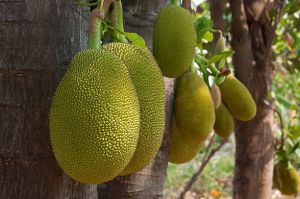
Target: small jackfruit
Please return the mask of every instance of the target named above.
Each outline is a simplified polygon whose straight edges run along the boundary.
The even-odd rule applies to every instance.
[[[163,75],[167,77],[178,77],[184,73],[189,68],[192,63],[195,52],[196,42],[197,44],[197,38],[192,15],[185,9],[179,6],[174,5],[170,5],[161,9],[156,20],[153,39],[153,53],[156,60],[161,70]]]
[[[225,41],[224,37],[221,35],[220,36],[217,41],[215,47],[215,54],[221,53],[222,52],[226,50]]]
[[[176,121],[179,131],[186,132],[182,136],[186,137],[189,139],[194,139],[203,141],[207,138],[212,130],[215,121],[215,117],[214,104],[208,87],[202,78],[195,72],[187,72],[176,80],[175,86],[174,109]]]
[[[68,70],[61,81],[53,97],[50,112],[49,124],[50,130],[50,139],[55,157],[62,169],[71,177],[78,181],[85,183],[99,184],[110,180],[117,176],[126,167],[133,156],[138,142],[140,123],[140,109],[137,94],[125,64],[115,55],[102,49],[101,50],[89,49],[75,55],[71,62]]]
[[[140,170],[150,163],[154,158],[160,147],[164,132],[165,108],[164,81],[160,70],[151,53],[146,49],[142,49],[134,45],[121,43],[113,43],[103,46],[103,48],[119,57],[127,67],[138,95],[140,107],[141,121],[138,144],[134,155],[130,162],[122,172],[120,175],[125,175],[133,173]]]
[[[243,121],[247,121],[252,119],[256,114],[256,106],[255,102],[247,88],[236,78],[232,75],[231,74],[227,76],[226,77],[223,83],[219,85],[219,86],[221,93],[222,101],[223,101],[233,117],[239,120]]]
[[[234,129],[234,120],[230,113],[224,104],[221,101],[221,104],[219,108],[215,110],[216,120],[215,119],[214,129],[216,133],[220,136],[224,138],[226,138],[230,136]]]
[[[296,194],[300,192],[300,177],[297,171],[292,165],[287,162],[280,162],[275,165],[274,170],[273,178],[273,182],[276,188],[282,193],[286,195],[298,195]]]
[[[218,109],[220,107],[221,101],[221,95],[219,87],[215,84],[213,84],[212,88],[211,86],[211,91],[210,89],[211,94],[214,104],[215,109]]]
[[[181,135],[185,133],[184,130],[180,132],[176,124],[175,116],[173,115],[172,119],[170,135],[169,154],[168,158],[169,157],[168,161],[174,163],[178,164],[185,163],[193,159],[199,152],[202,147],[204,142],[199,142],[193,138],[187,139],[186,140],[184,136]]]

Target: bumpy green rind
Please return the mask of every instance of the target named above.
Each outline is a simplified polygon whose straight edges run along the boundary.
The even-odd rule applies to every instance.
[[[216,133],[220,136],[224,138],[226,138],[230,136],[234,129],[234,120],[232,116],[224,104],[223,105],[222,101],[219,108],[215,110],[216,120],[215,119],[214,129]]]
[[[172,119],[170,135],[169,153],[168,157],[169,157],[168,161],[172,163],[180,164],[188,162],[194,158],[199,152],[202,147],[204,142],[199,142],[191,137],[190,139],[185,139],[184,135],[183,137],[182,135],[186,133],[183,131],[179,131],[178,126],[177,128],[176,121],[174,115],[173,115]]]
[[[221,93],[222,101],[223,101],[233,117],[237,119],[242,121],[246,121],[250,120],[255,117],[256,113],[256,104],[250,93],[246,87],[236,78],[232,75],[231,74],[227,76],[226,77],[225,81],[221,84],[219,86]]]
[[[103,47],[104,49],[109,51],[117,56],[124,62],[127,67],[137,92],[140,104],[141,122],[138,145],[134,155],[130,162],[122,172],[120,175],[125,175],[133,173],[140,170],[150,163],[154,158],[160,147],[163,138],[165,118],[165,101],[163,77],[157,64],[150,52],[146,49],[142,49],[133,45],[121,43],[111,43]]]
[[[66,173],[75,180],[85,183],[99,184],[110,180],[117,176],[128,164],[134,154],[138,141],[140,122],[140,109],[137,94],[126,67],[118,57],[104,50],[87,50],[77,54],[72,60],[69,68],[59,85],[52,100],[50,115],[50,137],[54,154],[59,164]]]
[[[296,194],[300,192],[300,178],[298,173],[294,167],[286,162],[280,162],[275,165],[274,170],[273,178],[273,182],[276,188],[282,193],[286,195],[298,195]]]
[[[197,38],[192,15],[188,11],[184,9],[179,6],[174,5],[170,5],[161,9],[156,21],[154,32],[153,43],[153,50],[154,56],[158,63],[163,75],[167,77],[178,77],[184,73],[190,66],[194,57]]]
[[[176,121],[179,130],[186,133],[181,136],[185,136],[188,139],[195,139],[199,141],[205,140],[209,135],[213,128],[215,120],[215,115],[214,104],[208,87],[205,83],[203,79],[195,72],[188,72],[176,80],[175,87],[175,98],[174,109]]]

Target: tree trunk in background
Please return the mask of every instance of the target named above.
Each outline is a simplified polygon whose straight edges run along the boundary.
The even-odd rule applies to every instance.
[[[98,186],[98,191],[99,199],[119,199],[124,198],[129,199],[151,199],[162,198],[164,183],[168,161],[167,155],[169,135],[173,101],[173,88],[174,80],[172,79],[165,78],[166,102],[166,120],[164,140],[155,160],[143,170],[131,175],[116,178],[110,182]],[[138,33],[144,38],[149,48],[152,49],[152,38],[154,25],[157,14],[161,8],[169,1],[166,0],[129,0],[123,1],[123,5],[125,26],[125,31]]]
[[[0,1],[0,8],[0,199],[93,199],[98,197],[96,187],[76,182],[67,177],[58,166],[52,153],[49,140],[48,119],[51,98],[70,60],[76,52],[86,48],[87,39],[86,34],[87,29],[88,9],[82,9],[71,0],[59,0],[55,1],[41,0],[22,0],[18,1]]]
[[[273,167],[273,157],[274,149],[272,129],[273,115],[272,110],[266,105],[265,101],[269,100],[268,95],[271,90],[272,75],[271,58],[271,47],[274,35],[274,31],[270,24],[267,11],[266,6],[270,7],[267,0],[230,0],[230,4],[232,13],[232,46],[235,51],[233,58],[233,63],[235,67],[235,75],[247,86],[255,100],[257,105],[257,113],[255,118],[248,122],[237,122],[236,129],[236,155],[235,166],[234,189],[234,199],[271,199]]]

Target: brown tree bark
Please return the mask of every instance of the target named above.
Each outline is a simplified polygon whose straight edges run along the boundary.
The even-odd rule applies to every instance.
[[[72,56],[77,52],[86,47],[87,39],[86,35],[88,16],[88,9],[84,9],[74,4],[72,0],[57,1],[39,0],[0,1],[0,8],[0,198],[5,199],[86,199],[97,198],[96,186],[75,182],[65,175],[58,166],[52,153],[49,140],[48,121],[48,116],[51,99],[59,81],[64,73]]]
[[[160,149],[154,161],[144,169],[131,175],[116,178],[110,182],[98,186],[98,191],[99,199],[119,199],[124,198],[129,199],[151,199],[162,198],[164,182],[168,160],[167,157],[169,129],[170,129],[173,100],[173,88],[174,80],[172,79],[165,78],[166,102],[166,119],[164,140]],[[126,1],[123,1],[123,5],[125,26],[125,31],[138,33],[144,38],[149,48],[152,49],[152,38],[154,25],[157,14],[161,7],[167,3],[167,0],[155,0],[151,1],[147,0],[130,0]]]
[[[232,46],[235,51],[233,58],[233,62],[236,76],[247,86],[255,100],[257,105],[257,113],[255,118],[248,122],[236,122],[236,149],[235,166],[234,189],[234,199],[267,199],[271,198],[273,166],[274,141],[272,131],[273,113],[269,106],[266,105],[265,101],[270,101],[268,94],[271,89],[272,78],[271,55],[271,46],[274,36],[274,30],[267,15],[268,10],[265,8],[270,7],[269,1],[251,0],[230,0],[230,4],[232,15],[232,24],[231,28],[232,36]]]

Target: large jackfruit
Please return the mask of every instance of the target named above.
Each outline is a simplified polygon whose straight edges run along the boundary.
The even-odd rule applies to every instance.
[[[100,50],[88,50],[78,53],[72,60],[69,68],[60,83],[53,98],[50,113],[50,137],[54,154],[59,164],[68,175],[80,182],[98,184],[108,181],[115,177],[126,167],[133,156],[138,142],[140,122],[140,109],[137,94],[127,69],[123,62],[116,56],[102,49]]]
[[[300,192],[300,178],[298,173],[294,167],[287,162],[280,162],[275,165],[274,170],[273,178],[273,182],[276,188],[282,193],[286,195],[298,195],[296,194]]]
[[[184,129],[183,131],[179,131],[178,127],[177,127],[174,115],[173,115],[172,119],[170,135],[169,153],[169,157],[168,161],[174,163],[178,164],[185,163],[193,159],[199,152],[202,147],[204,142],[199,142],[193,138],[187,139],[186,140],[184,136],[181,135],[185,133]]]
[[[197,38],[192,15],[188,11],[184,9],[179,6],[174,5],[170,5],[161,9],[156,21],[154,32],[153,43],[153,52],[154,56],[158,63],[163,75],[167,77],[178,77],[184,73],[190,66],[194,57]]]
[[[247,88],[237,79],[232,75],[231,74],[227,76],[226,77],[225,81],[221,84],[219,86],[221,93],[222,100],[234,118],[243,121],[251,120],[256,114],[256,106],[255,102]]]
[[[220,136],[224,138],[226,138],[230,136],[234,129],[234,120],[232,116],[224,104],[223,105],[222,101],[219,108],[215,110],[216,120],[215,119],[214,129],[216,133]]]
[[[124,62],[127,67],[138,95],[140,105],[141,123],[137,148],[133,157],[130,162],[120,175],[126,175],[140,170],[150,163],[155,156],[159,149],[162,141],[164,131],[165,109],[164,84],[162,75],[153,57],[149,51],[130,44],[118,43],[112,43],[104,46],[103,48],[118,56]]]
[[[176,121],[179,131],[186,132],[181,136],[187,137],[187,139],[205,140],[209,135],[212,130],[215,121],[215,117],[214,104],[208,87],[205,83],[203,79],[195,72],[188,72],[176,80],[175,87],[175,101],[174,108]]]

